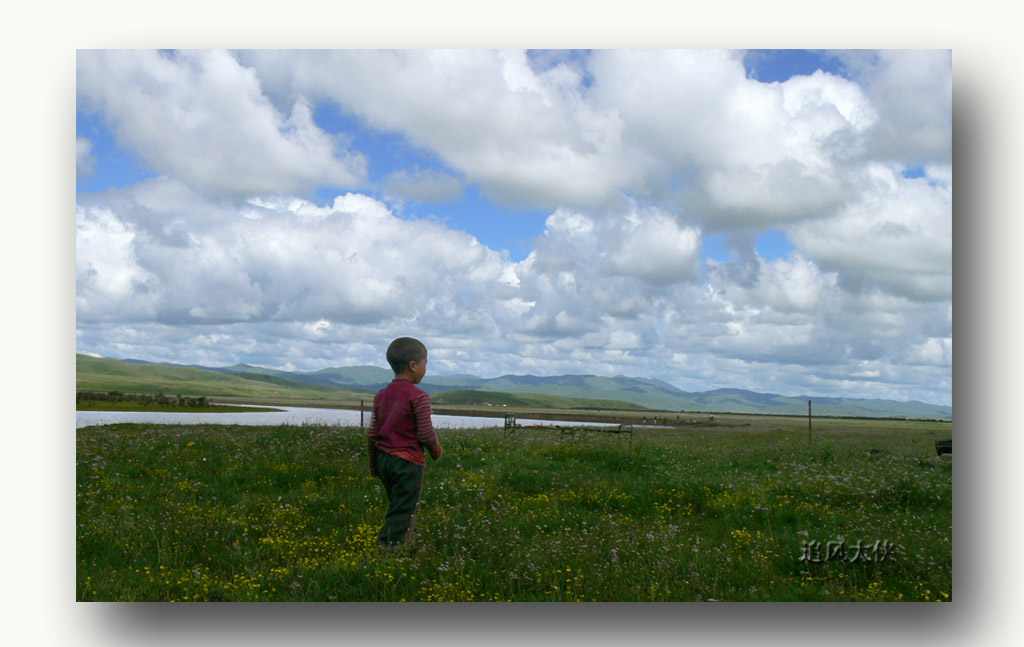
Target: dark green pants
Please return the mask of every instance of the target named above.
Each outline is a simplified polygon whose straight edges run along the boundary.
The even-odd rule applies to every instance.
[[[414,527],[416,512],[422,490],[425,467],[380,451],[376,458],[378,476],[384,487],[388,502],[388,507],[378,538],[378,543],[381,547],[391,549],[404,545],[408,541]]]

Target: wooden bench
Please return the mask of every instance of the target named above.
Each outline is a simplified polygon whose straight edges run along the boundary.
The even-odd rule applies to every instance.
[[[937,456],[941,456],[952,453],[952,439],[948,440],[939,440],[935,442],[935,447]]]
[[[600,426],[559,427],[562,436],[568,433],[574,433],[578,431],[591,431],[605,433],[620,434],[624,433],[629,434],[629,442],[632,446],[633,430],[633,424],[620,424],[614,427]]]

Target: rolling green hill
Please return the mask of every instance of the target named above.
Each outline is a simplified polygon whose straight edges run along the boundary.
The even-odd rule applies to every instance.
[[[274,375],[258,373],[231,373],[193,367],[173,366],[150,363],[127,362],[115,359],[99,358],[78,354],[76,358],[76,390],[111,391],[192,395],[252,397],[274,399],[337,399],[354,396],[366,396],[367,391],[301,382]]]
[[[555,395],[519,393],[505,393],[493,391],[463,390],[442,391],[430,397],[433,405],[455,405],[531,407],[550,409],[647,410],[647,408],[636,404],[617,400],[574,398]]]
[[[952,417],[952,407],[920,402],[769,394],[737,389],[719,389],[702,392],[685,392],[661,380],[620,376],[569,375],[555,376],[509,375],[493,378],[464,375],[441,376],[428,375],[419,386],[437,403],[464,404],[520,405],[550,408],[644,408],[682,412],[806,415],[808,399],[812,401],[815,416],[948,419]],[[241,364],[217,368],[148,363],[135,360],[101,359],[78,355],[78,389],[165,392],[193,395],[249,396],[254,398],[327,399],[364,398],[386,385],[393,377],[390,370],[374,366],[337,367],[311,372],[289,372]]]
[[[618,376],[613,378],[588,375],[568,375],[547,377],[507,375],[482,381],[475,389],[508,393],[556,395],[569,398],[603,399],[629,402],[648,408],[671,410],[680,410],[681,397],[687,394],[666,383],[656,380]],[[425,388],[429,393],[434,383],[424,379]]]

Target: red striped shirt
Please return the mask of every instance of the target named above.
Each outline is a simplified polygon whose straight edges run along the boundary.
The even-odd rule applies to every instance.
[[[375,468],[375,451],[383,451],[420,465],[425,465],[425,448],[435,460],[441,456],[442,450],[432,425],[431,416],[432,412],[429,396],[407,379],[396,379],[375,396],[367,438],[372,472]]]

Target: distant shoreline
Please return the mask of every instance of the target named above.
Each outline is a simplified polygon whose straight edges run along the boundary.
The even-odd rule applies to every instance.
[[[501,419],[508,415],[524,418],[555,421],[624,424],[653,424],[654,419],[658,420],[658,426],[693,427],[730,424],[721,417],[738,418],[750,417],[799,420],[806,424],[807,415],[783,413],[768,413],[648,410],[644,411],[602,410],[558,410],[534,408],[523,406],[463,406],[433,405],[433,414]],[[250,405],[285,406],[334,409],[361,410],[360,404],[352,402],[334,402],[299,400],[292,401],[272,400],[257,403],[245,398],[228,397],[217,399],[223,402],[245,402]],[[952,424],[952,419],[889,417],[846,416],[815,415],[813,419],[901,422],[934,422]],[[372,405],[372,396],[366,399],[363,407],[368,425]],[[715,422],[709,420],[713,415]]]

